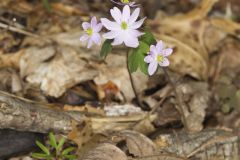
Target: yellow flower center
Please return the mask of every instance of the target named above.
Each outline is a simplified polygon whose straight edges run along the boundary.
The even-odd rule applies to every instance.
[[[92,28],[88,28],[86,31],[86,33],[90,36],[94,35],[93,34],[93,29]]]
[[[129,0],[121,0],[122,3],[129,3]]]
[[[159,62],[163,62],[164,57],[161,55],[157,55],[157,61]]]
[[[124,31],[125,30],[129,27],[128,26],[126,22],[122,22],[121,27]]]

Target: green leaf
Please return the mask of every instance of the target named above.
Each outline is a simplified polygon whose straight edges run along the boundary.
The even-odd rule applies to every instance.
[[[56,139],[53,133],[51,131],[49,134],[49,138],[51,146],[55,148],[56,150],[57,148],[57,144]]]
[[[51,157],[53,156],[42,153],[32,153],[32,155],[30,155],[34,158],[41,159],[48,159],[53,158]]]
[[[103,44],[100,52],[100,56],[104,58],[104,60],[111,51],[112,51],[112,47],[111,42],[113,41],[109,40],[105,40]]]
[[[77,158],[77,156],[75,155],[63,155],[63,157],[68,159],[71,160],[76,160]]]
[[[144,34],[145,33],[143,36],[142,35],[140,40],[145,43],[149,45],[149,46],[157,43],[157,42],[153,35],[150,31],[149,29],[145,29],[145,30]]]
[[[65,148],[67,149],[63,150],[62,155],[66,155],[70,153],[71,151],[75,150],[75,147],[68,147],[70,148]]]
[[[44,6],[48,12],[51,12],[51,8],[52,9],[50,5],[48,0],[42,0],[42,2]]]
[[[50,152],[47,147],[44,146],[41,142],[37,141],[36,142],[37,146],[45,153],[48,155],[50,155]]]
[[[131,50],[128,58],[128,66],[131,73],[137,71],[137,70],[139,67],[141,71],[145,74],[147,74],[147,65],[144,61],[144,59],[146,55],[149,51],[149,45],[144,42],[140,41],[139,47],[135,49]]]
[[[61,149],[63,146],[65,142],[65,139],[63,138],[61,138],[57,146],[56,150],[59,150],[57,151],[61,150]]]

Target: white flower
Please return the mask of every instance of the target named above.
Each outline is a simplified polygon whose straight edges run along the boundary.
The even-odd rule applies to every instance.
[[[131,15],[130,11],[130,7],[127,5],[125,5],[122,12],[116,7],[110,10],[112,16],[115,21],[115,22],[109,20],[105,18],[101,18],[102,25],[107,29],[111,31],[103,35],[104,38],[109,39],[114,39],[112,45],[119,45],[123,43],[128,47],[137,48],[139,45],[138,37],[144,34],[140,32],[137,29],[141,27],[145,19],[145,18],[142,19],[138,21],[135,21],[138,19],[140,12],[140,8],[136,8]]]
[[[87,39],[88,43],[87,48],[90,48],[93,44],[94,43],[98,45],[102,44],[101,43],[101,37],[99,33],[100,32],[102,28],[102,24],[101,23],[97,23],[97,21],[96,17],[94,17],[91,19],[91,23],[85,22],[82,23],[82,26],[85,32],[85,34],[84,35],[80,37],[80,41],[86,41]]]

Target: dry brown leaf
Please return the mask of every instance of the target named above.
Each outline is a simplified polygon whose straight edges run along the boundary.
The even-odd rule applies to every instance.
[[[126,141],[126,144],[130,154],[132,154],[137,157],[142,157],[147,156],[154,155],[156,151],[156,147],[154,143],[149,138],[142,134],[134,131],[126,130],[127,131],[122,131],[116,135],[121,139],[118,140],[122,140]]]
[[[84,81],[93,79],[97,75],[97,71],[88,67],[87,62],[80,58],[79,57],[75,50],[69,47],[63,46],[57,46],[55,47],[51,46],[47,46],[42,48],[38,47],[31,47],[26,50],[20,61],[20,68],[21,76],[26,78],[28,82],[35,84],[39,84],[41,88],[46,94],[54,97],[58,97],[62,95],[66,90],[76,84]]]
[[[172,16],[168,17],[166,16],[161,19],[161,21],[157,22],[159,26],[156,36],[158,39],[162,39],[169,43],[175,50],[174,54],[172,55],[170,59],[172,63],[170,66],[172,69],[183,74],[188,74],[196,78],[201,79],[208,79],[209,52],[215,51],[218,46],[219,48],[219,42],[225,38],[229,34],[236,36],[239,36],[239,31],[240,25],[230,20],[222,19],[218,18],[211,18],[207,17],[208,12],[212,9],[213,5],[219,0],[204,0],[194,9],[186,14]],[[156,17],[156,22],[158,19]]]
[[[102,143],[104,144],[99,144],[97,147],[92,150],[91,150],[86,154],[82,160],[127,160],[127,158],[126,154],[117,147],[111,144],[107,143]]]

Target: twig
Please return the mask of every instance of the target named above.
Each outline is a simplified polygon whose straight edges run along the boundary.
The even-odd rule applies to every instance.
[[[40,36],[27,31],[25,31],[25,30],[14,27],[0,22],[0,28],[1,28],[12,31],[18,33],[33,37],[38,38],[40,38]]]
[[[174,91],[174,93],[176,97],[179,107],[176,107],[178,111],[179,111],[182,116],[182,119],[183,123],[187,130],[188,130],[187,122],[184,111],[184,103],[178,93],[177,94],[176,86],[171,79],[166,69],[164,68],[162,68],[164,72],[164,73],[166,76],[168,80]]]
[[[130,71],[128,62],[129,60],[129,50],[126,55],[126,58],[127,68],[130,80],[133,92],[134,92],[135,97],[137,100],[138,105],[141,107],[143,107],[142,102],[141,104],[141,100],[137,92],[136,87],[134,83],[134,81],[132,75]]]
[[[152,155],[139,157],[131,158],[127,158],[130,160],[136,160],[145,159],[152,158],[163,157],[174,158],[176,160],[187,160],[187,158],[182,157],[171,154],[155,154],[157,155]]]

